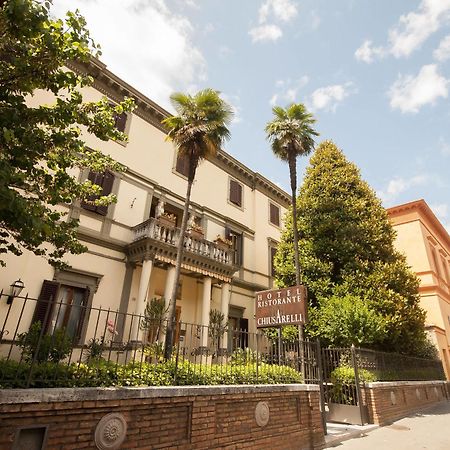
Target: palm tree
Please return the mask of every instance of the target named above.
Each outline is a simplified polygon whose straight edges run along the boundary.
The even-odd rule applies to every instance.
[[[282,160],[288,162],[290,171],[290,179],[292,198],[294,253],[296,274],[296,285],[301,284],[301,278],[299,262],[297,211],[296,197],[297,183],[296,162],[298,156],[306,156],[313,150],[315,142],[313,137],[319,135],[311,126],[316,122],[312,115],[308,112],[303,104],[292,104],[285,109],[278,106],[273,107],[274,119],[266,125],[267,138],[271,143],[273,153]]]
[[[186,156],[189,160],[188,183],[180,234],[178,244],[175,277],[169,304],[168,321],[165,344],[165,360],[169,359],[171,355],[173,342],[173,330],[175,325],[176,311],[176,296],[184,247],[184,237],[186,232],[192,185],[198,164],[207,157],[215,155],[225,140],[231,136],[228,127],[233,115],[231,107],[221,99],[217,91],[210,89],[205,89],[192,96],[181,93],[174,93],[171,97],[171,102],[178,115],[169,117],[163,120],[163,124],[168,128],[167,139],[172,141],[176,147],[180,156]]]

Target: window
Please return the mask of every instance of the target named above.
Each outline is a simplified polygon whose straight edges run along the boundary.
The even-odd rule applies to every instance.
[[[59,329],[64,329],[67,336],[73,339],[74,342],[78,342],[81,338],[90,292],[89,288],[83,288],[61,284],[53,281],[45,280],[43,283],[34,314],[32,323],[39,321],[43,324],[44,332],[50,334]]]
[[[449,285],[450,283],[450,281],[448,269],[448,264],[446,260],[442,255],[441,258],[442,265],[444,269],[445,280]]]
[[[244,309],[230,305],[229,309],[228,326],[228,349],[231,351],[235,350],[238,348],[242,348],[244,349],[248,347],[248,319],[243,318]]]
[[[114,124],[116,129],[121,132],[125,132],[127,121],[127,113],[125,112],[123,112],[120,114],[115,113],[114,116]]]
[[[434,247],[430,247],[433,260],[435,270],[438,277],[441,277],[441,275],[438,261],[436,251]]]
[[[88,178],[91,182],[102,187],[102,191],[101,196],[105,196],[109,195],[112,191],[114,180],[114,176],[111,172],[107,171],[103,173],[99,173],[90,171]],[[95,205],[90,203],[82,202],[83,209],[89,210],[101,215],[106,216],[108,211],[108,206]],[[100,196],[93,196],[88,199],[92,201],[96,200]]]
[[[183,155],[177,154],[177,157],[175,170],[180,174],[186,177],[188,177],[189,173],[189,158],[187,155]]]
[[[225,233],[225,237],[232,242],[232,264],[240,266],[243,264],[243,235],[228,228],[226,228]]]
[[[270,275],[273,277],[275,277],[275,266],[274,262],[277,250],[277,248],[272,246],[270,246],[269,249],[269,254],[270,262],[269,260],[270,266]]]
[[[235,205],[241,207],[242,207],[242,198],[243,188],[241,184],[235,180],[231,179],[229,181],[229,201]]]
[[[280,226],[280,208],[279,206],[274,204],[274,203],[269,202],[269,220],[273,225]]]

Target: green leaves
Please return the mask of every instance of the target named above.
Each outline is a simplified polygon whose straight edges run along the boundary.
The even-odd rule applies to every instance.
[[[163,124],[168,128],[167,139],[172,140],[180,153],[188,157],[191,165],[189,179],[193,180],[198,163],[208,156],[216,154],[225,140],[231,136],[228,127],[233,115],[231,107],[219,97],[219,92],[208,88],[203,90],[192,96],[188,94],[178,93],[172,94],[171,101],[178,115],[169,117],[163,120]]]
[[[290,155],[301,156],[307,155],[314,149],[314,137],[319,135],[313,128],[315,120],[311,114],[307,112],[306,107],[302,104],[292,104],[285,109],[278,106],[273,107],[274,119],[266,125],[265,131],[267,135],[267,139],[271,142],[273,151],[276,156],[285,161],[289,160]]]
[[[82,131],[93,133],[100,139],[126,141],[126,136],[115,129],[114,115],[118,111],[131,111],[134,103],[129,99],[114,107],[105,100],[84,103],[79,88],[92,84],[92,77],[73,73],[64,66],[69,60],[87,62],[97,47],[90,37],[84,19],[78,12],[68,13],[65,20],[51,18],[49,14],[50,3],[27,0],[8,0],[0,10],[0,28],[3,33],[0,42],[0,83],[2,87],[0,96],[0,253],[11,252],[18,255],[25,249],[46,257],[53,265],[62,264],[61,259],[66,252],[79,253],[86,249],[76,239],[77,221],[66,220],[66,212],[62,212],[58,205],[73,205],[78,200],[88,199],[97,192],[96,186],[78,182],[78,171],[86,169],[102,172],[108,169],[120,172],[122,167],[100,152],[87,148],[82,138]],[[47,95],[47,104],[36,105],[33,94],[38,89],[52,93],[53,97]],[[114,196],[98,199],[103,205],[114,201]]]
[[[424,312],[419,305],[417,278],[406,265],[405,258],[394,249],[395,234],[385,211],[375,193],[361,177],[358,168],[347,160],[341,150],[328,140],[320,144],[312,156],[297,201],[298,214],[299,256],[304,281],[308,288],[311,309],[309,333],[320,337],[332,345],[346,345],[355,344],[404,353],[418,352],[425,345],[424,330]],[[292,224],[292,214],[289,213],[275,260],[278,286],[293,285],[295,280],[293,261],[294,250]]]

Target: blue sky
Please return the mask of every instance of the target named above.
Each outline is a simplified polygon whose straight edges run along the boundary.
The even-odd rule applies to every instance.
[[[317,120],[318,140],[332,139],[361,170],[363,176],[388,206],[424,198],[444,225],[450,230],[450,107],[448,97],[450,81],[450,0],[209,0],[54,0],[54,13],[61,16],[66,10],[78,8],[86,18],[93,37],[103,47],[102,59],[111,70],[155,101],[170,110],[169,96],[174,91],[194,92],[207,86],[219,90],[235,109],[231,140],[226,144],[226,150],[254,170],[288,190],[288,166],[273,157],[264,134],[264,126],[271,118],[273,104],[284,106],[294,101],[305,103]],[[304,157],[298,164],[301,177],[308,160]]]

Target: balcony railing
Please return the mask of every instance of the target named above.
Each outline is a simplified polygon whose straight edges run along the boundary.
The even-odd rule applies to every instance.
[[[181,229],[164,223],[155,218],[151,218],[134,227],[133,230],[134,235],[133,242],[148,238],[163,243],[176,247],[178,245],[181,234]],[[184,248],[188,251],[206,257],[223,264],[233,264],[233,259],[234,249],[221,245],[193,235],[188,232],[184,235]]]

